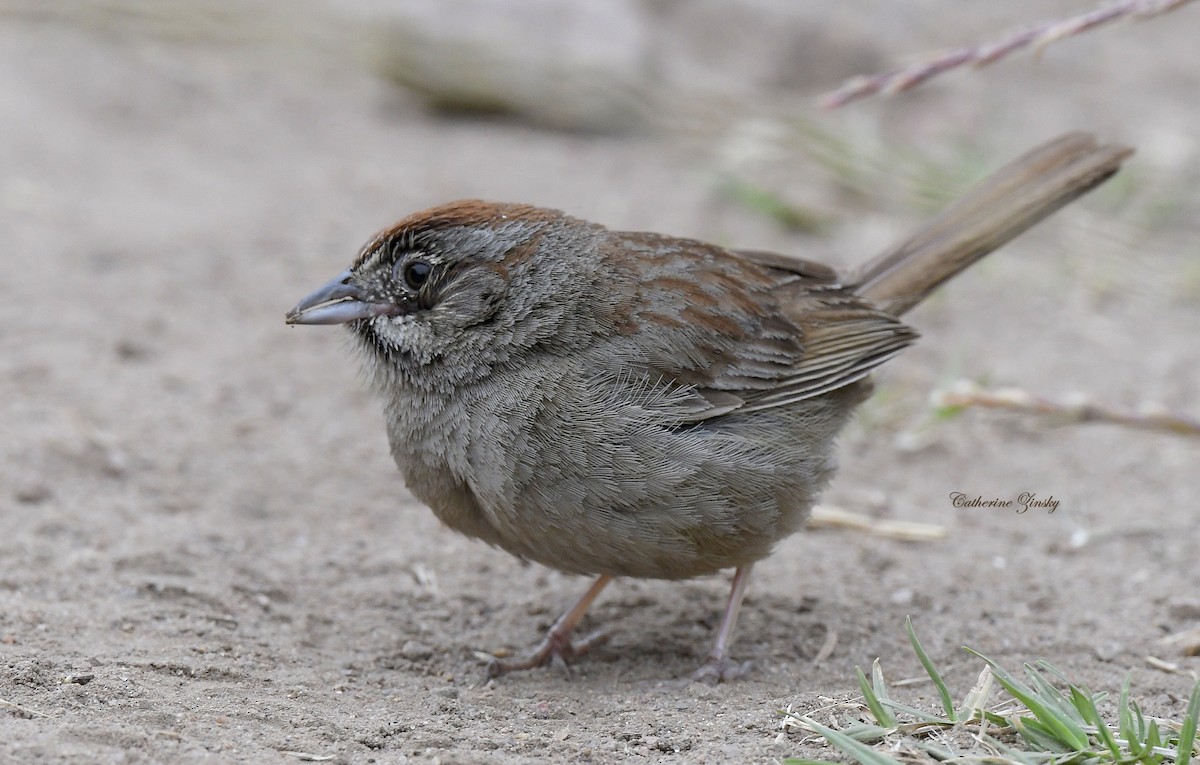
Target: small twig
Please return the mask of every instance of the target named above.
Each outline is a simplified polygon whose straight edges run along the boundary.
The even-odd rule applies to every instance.
[[[1146,655],[1144,658],[1145,662],[1151,667],[1170,674],[1176,674],[1180,672],[1180,668],[1178,664],[1172,662],[1168,662],[1151,655]]]
[[[23,715],[27,717],[38,717],[49,718],[51,715],[8,701],[4,699],[0,699],[0,709],[7,709],[17,714]]]
[[[1144,405],[1137,410],[1122,410],[1085,402],[1064,403],[1043,398],[1019,389],[1003,389],[987,391],[967,381],[961,381],[948,390],[934,393],[931,397],[931,404],[938,409],[977,407],[1001,409],[1050,417],[1069,423],[1105,423],[1146,430],[1164,431],[1183,436],[1200,437],[1200,421],[1166,411],[1159,405]]]
[[[825,109],[838,108],[852,101],[880,93],[890,95],[908,90],[941,73],[965,66],[980,67],[988,65],[1026,48],[1042,49],[1055,42],[1122,19],[1141,20],[1163,14],[1183,6],[1192,0],[1121,0],[1089,12],[1064,19],[1043,21],[1011,33],[993,42],[975,46],[965,46],[927,58],[913,65],[892,71],[856,77],[847,81],[838,89],[822,97],[820,104]]]
[[[837,645],[839,636],[837,630],[826,626],[826,633],[822,644],[818,651],[812,660],[812,664],[816,666],[821,664],[831,657]]]
[[[947,536],[946,529],[939,525],[917,522],[890,520],[880,520],[827,505],[818,505],[813,508],[807,527],[813,529],[826,528],[849,529],[866,532],[879,536],[906,541],[931,541],[943,539]]]

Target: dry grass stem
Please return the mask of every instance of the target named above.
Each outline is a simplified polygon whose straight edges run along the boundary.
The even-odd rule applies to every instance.
[[[947,536],[946,529],[940,525],[916,522],[878,519],[826,505],[818,505],[813,508],[808,524],[808,529],[849,529],[867,532],[874,535],[904,541],[913,541],[920,542],[941,540]]]
[[[934,407],[941,410],[956,410],[972,407],[1002,409],[1053,418],[1063,423],[1104,423],[1145,430],[1162,431],[1185,436],[1200,437],[1200,421],[1167,411],[1158,405],[1144,405],[1135,410],[1123,410],[1085,402],[1057,402],[1016,388],[985,390],[968,381],[960,381],[947,390],[934,393],[930,399]]]
[[[1121,0],[1086,13],[1062,19],[1042,21],[1008,34],[992,42],[973,46],[964,46],[926,58],[910,66],[895,70],[852,78],[836,90],[823,96],[820,102],[823,108],[834,109],[856,100],[880,93],[888,95],[908,90],[944,72],[965,66],[978,67],[988,65],[1026,48],[1042,49],[1053,43],[1120,20],[1141,20],[1166,13],[1187,4],[1191,0]]]
[[[6,709],[18,715],[26,717],[37,717],[48,718],[52,716],[4,699],[0,699],[0,709]]]

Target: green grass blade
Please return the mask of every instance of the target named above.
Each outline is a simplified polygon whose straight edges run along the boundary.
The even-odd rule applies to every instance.
[[[891,710],[910,715],[924,723],[939,725],[951,725],[955,722],[926,711],[889,699],[883,703]]]
[[[931,742],[919,741],[914,744],[935,760],[939,762],[944,762],[954,758],[957,754],[952,750]]]
[[[1053,736],[1057,738],[1066,751],[1081,751],[1088,747],[1088,739],[1086,734],[1072,716],[1063,713],[1054,708],[1054,702],[1047,703],[1033,690],[1019,681],[991,659],[967,647],[966,650],[989,664],[997,680],[1012,696],[1025,705]]]
[[[1131,680],[1127,675],[1117,699],[1117,721],[1105,722],[1098,709],[1107,696],[1073,684],[1063,673],[1044,661],[1023,665],[1024,676],[1014,676],[994,661],[972,649],[965,649],[986,664],[959,710],[951,710],[948,689],[917,638],[910,619],[905,622],[912,647],[940,694],[949,719],[899,703],[891,697],[879,660],[873,662],[869,678],[859,667],[855,671],[865,706],[880,726],[865,715],[837,719],[836,729],[820,725],[808,717],[788,716],[819,735],[859,765],[900,765],[922,757],[952,765],[1200,765],[1200,682],[1192,688],[1181,722],[1148,717],[1130,694]],[[942,738],[951,731],[971,735],[980,746],[965,751],[948,743],[958,738]],[[1004,688],[1000,707],[987,708],[993,682]],[[787,765],[835,765],[828,761],[789,757]],[[901,753],[893,752],[886,744],[901,740]]]
[[[1047,672],[1057,677],[1059,681],[1066,685],[1071,685],[1069,678],[1063,673],[1055,667],[1044,660],[1037,660],[1035,663],[1039,671]]]
[[[1134,727],[1136,734],[1136,739],[1140,742],[1144,742],[1147,738],[1149,733],[1144,715],[1137,701],[1130,699],[1130,705],[1134,718]]]
[[[1097,737],[1100,741],[1112,755],[1114,761],[1119,761],[1122,756],[1121,750],[1114,737],[1111,730],[1100,715],[1091,696],[1077,686],[1071,685],[1071,691],[1073,704],[1086,722],[1097,729]]]
[[[887,720],[893,717],[883,708],[870,685],[860,667],[856,666],[855,671],[857,680],[866,705],[877,723],[885,726]]]
[[[1121,689],[1118,704],[1118,730],[1122,739],[1130,743],[1132,749],[1133,742],[1140,741],[1140,732],[1134,730],[1134,721],[1129,694],[1131,677],[1127,675]]]
[[[807,726],[821,735],[832,745],[841,750],[862,765],[902,765],[899,761],[888,756],[840,732],[819,724],[806,716],[800,720]]]
[[[874,685],[870,684],[861,669],[857,667],[855,669],[860,689],[864,697],[865,703],[878,724],[883,727],[894,728],[896,724],[896,717],[882,704],[876,689],[883,687],[882,672],[877,658],[873,666],[872,673],[876,681]]]
[[[997,726],[1002,730],[1008,729],[1012,727],[1011,719],[987,710],[980,710],[983,719],[985,719],[991,724]]]
[[[1036,700],[1034,691],[1001,667],[998,663],[973,649],[966,647],[964,650],[979,658],[988,664],[997,680],[1001,681],[1006,690],[1018,700],[1024,703],[1027,698]]]
[[[1143,752],[1141,760],[1145,765],[1160,765],[1164,759],[1163,755],[1156,752],[1154,750],[1162,745],[1162,741],[1159,727],[1152,719],[1147,725]]]
[[[1029,744],[1035,748],[1044,751],[1064,754],[1078,750],[1070,746],[1066,742],[1062,741],[1055,731],[1037,719],[1028,717],[1014,717],[1013,722],[1020,736]]]
[[[1176,765],[1189,765],[1195,743],[1198,724],[1200,717],[1200,682],[1198,682],[1192,692],[1187,710],[1181,725],[1181,729],[1178,741],[1178,754],[1176,760]]]
[[[1003,763],[1007,765],[1014,763],[1021,763],[1025,765],[1052,765],[1057,762],[1056,755],[1051,753],[1014,748],[1003,741],[985,732],[979,739],[1002,756],[998,758],[981,758],[985,759],[997,759],[997,764]]]
[[[1065,695],[1049,681],[1045,677],[1038,669],[1026,663],[1024,668],[1033,688],[1043,702],[1057,711],[1063,716],[1070,719],[1080,726],[1085,722],[1078,710]],[[1062,674],[1052,668],[1053,673],[1061,678]],[[1050,667],[1043,662],[1039,662],[1045,666]]]
[[[890,695],[887,689],[886,682],[884,677],[879,659],[876,659],[872,665],[872,687],[877,697],[883,702],[890,701]]]
[[[784,765],[844,765],[844,763],[838,763],[830,761],[810,759],[795,757],[788,757],[783,760]]]
[[[870,743],[881,740],[897,730],[895,727],[884,727],[863,723],[855,723],[839,729],[845,734],[858,741],[865,743]]]
[[[907,616],[905,624],[910,642],[919,660],[936,687],[941,698],[942,705],[948,719],[952,722],[958,722],[958,716],[948,689],[944,681],[931,660],[919,642],[912,624],[911,616]]]

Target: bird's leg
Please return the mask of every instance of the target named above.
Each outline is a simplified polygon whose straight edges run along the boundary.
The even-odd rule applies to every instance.
[[[571,636],[591,604],[613,577],[603,574],[597,578],[588,590],[579,600],[560,616],[534,651],[523,658],[511,661],[491,660],[488,665],[487,674],[488,679],[510,672],[535,668],[550,663],[560,665],[566,671],[566,660],[585,654],[593,647],[606,641],[609,637],[601,630],[577,641],[572,641]]]
[[[744,675],[749,668],[749,662],[739,664],[730,660],[728,656],[728,650],[749,579],[753,564],[737,567],[732,582],[729,596],[714,645],[703,665],[693,673],[692,679],[696,681],[714,683],[736,679]]]

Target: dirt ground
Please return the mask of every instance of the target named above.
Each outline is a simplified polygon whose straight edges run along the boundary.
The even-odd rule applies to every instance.
[[[0,228],[4,235],[0,331],[0,763],[298,762],[306,757],[341,763],[776,762],[789,755],[837,757],[820,743],[781,731],[779,709],[814,710],[854,695],[853,669],[880,657],[892,680],[921,676],[902,628],[907,614],[959,694],[979,671],[964,643],[1010,666],[1043,658],[1095,690],[1116,691],[1127,674],[1149,712],[1178,719],[1200,663],[1161,639],[1200,623],[1200,447],[1194,439],[1103,425],[1062,426],[983,410],[934,418],[928,393],[957,378],[1128,407],[1150,402],[1200,415],[1200,62],[1194,53],[1199,8],[1085,36],[980,72],[953,74],[909,96],[817,113],[811,97],[851,74],[1090,3],[814,3],[800,16],[780,2],[611,3],[629,23],[615,24],[597,78],[649,71],[672,97],[650,100],[623,131],[576,110],[547,119],[537,91],[507,119],[441,114],[383,77],[363,34],[389,17],[417,36],[419,3],[19,2],[0,2]],[[945,541],[919,544],[825,529],[789,538],[755,573],[734,651],[754,665],[746,680],[714,687],[685,682],[709,646],[728,584],[723,576],[681,583],[620,581],[600,598],[585,626],[610,626],[612,642],[574,666],[573,677],[537,670],[482,685],[478,652],[527,647],[586,583],[518,561],[447,531],[407,493],[388,456],[381,416],[338,329],[285,327],[284,311],[345,266],[370,233],[405,213],[457,197],[533,201],[610,224],[858,263],[917,222],[966,182],[1038,142],[1075,127],[1139,147],[1124,176],[962,277],[910,318],[925,337],[880,375],[880,392],[842,439],[842,470],[825,501],[856,513],[942,525]],[[726,173],[825,215],[824,236],[797,233],[722,190]],[[1060,502],[1056,512],[953,508],[953,491],[1010,499],[1025,491]],[[506,43],[526,53],[570,33],[559,18]],[[849,172],[812,159],[813,134],[838,137]],[[909,703],[932,704],[932,687],[918,682],[902,689]]]

